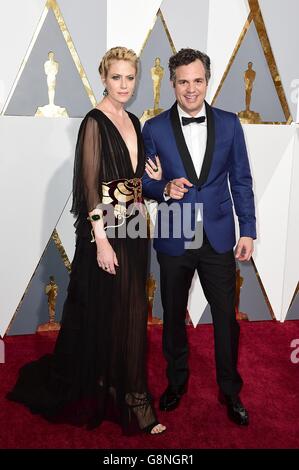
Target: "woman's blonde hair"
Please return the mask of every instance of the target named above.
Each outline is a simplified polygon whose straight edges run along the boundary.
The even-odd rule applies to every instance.
[[[108,71],[112,61],[117,60],[125,60],[130,61],[135,68],[137,75],[138,69],[138,58],[136,54],[132,49],[128,49],[124,47],[114,47],[108,50],[103,57],[100,64],[98,69],[101,76],[105,78],[107,77]]]

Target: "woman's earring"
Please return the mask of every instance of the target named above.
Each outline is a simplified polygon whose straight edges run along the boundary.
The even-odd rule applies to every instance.
[[[108,92],[106,88],[103,90],[103,96],[108,96]]]

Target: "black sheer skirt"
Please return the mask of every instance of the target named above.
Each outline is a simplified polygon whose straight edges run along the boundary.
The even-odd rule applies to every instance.
[[[147,250],[146,239],[119,239],[110,241],[116,252],[119,264],[115,277],[98,268],[96,257],[96,245],[86,238],[78,237],[67,298],[64,307],[62,325],[56,344],[54,354],[45,356],[22,367],[17,384],[8,396],[9,399],[23,403],[34,413],[39,413],[52,422],[66,422],[76,425],[87,425],[88,429],[98,426],[105,418],[120,423],[125,433],[130,434],[154,424],[156,419],[147,390],[146,363],[147,308],[145,287],[146,283],[146,265],[144,256]]]

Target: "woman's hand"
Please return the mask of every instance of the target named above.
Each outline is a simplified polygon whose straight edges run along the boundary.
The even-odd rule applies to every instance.
[[[148,157],[146,162],[145,169],[146,172],[149,177],[156,180],[161,180],[162,178],[162,170],[159,158],[157,155],[153,158],[155,158],[156,164],[153,160],[153,159]]]
[[[115,252],[112,247],[107,238],[104,239],[98,240],[97,241],[97,260],[99,267],[106,271],[107,273],[116,275],[116,271],[115,266],[119,266],[117,258]]]

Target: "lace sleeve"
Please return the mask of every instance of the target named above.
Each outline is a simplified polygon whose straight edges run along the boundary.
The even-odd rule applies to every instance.
[[[73,202],[71,212],[76,216],[83,212],[91,212],[101,201],[101,180],[100,176],[101,164],[101,137],[98,122],[91,117],[87,117],[82,123],[79,131],[76,150],[74,166],[73,189]]]

